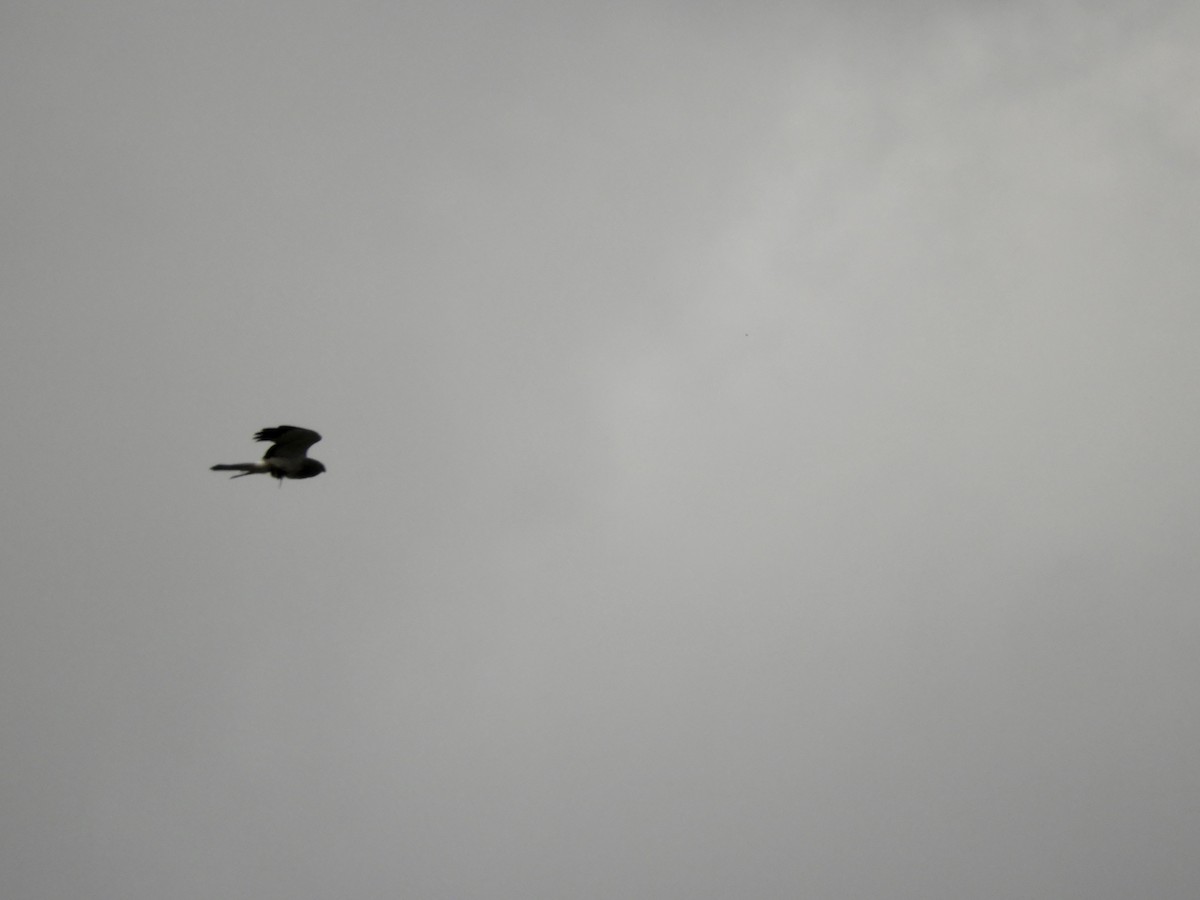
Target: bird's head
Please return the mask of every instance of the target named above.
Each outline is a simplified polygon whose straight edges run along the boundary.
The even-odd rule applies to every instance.
[[[313,459],[306,459],[300,471],[293,477],[298,478],[308,478],[313,477],[326,471],[324,464],[317,460]]]

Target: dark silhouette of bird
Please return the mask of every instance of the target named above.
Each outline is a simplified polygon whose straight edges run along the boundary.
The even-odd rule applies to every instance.
[[[260,473],[267,473],[277,479],[301,479],[313,477],[325,471],[325,467],[321,462],[307,457],[307,450],[321,439],[321,435],[312,430],[290,425],[282,425],[277,427],[265,428],[255,434],[254,440],[273,442],[259,463],[216,464],[210,468],[215,471],[237,471],[233,478]]]

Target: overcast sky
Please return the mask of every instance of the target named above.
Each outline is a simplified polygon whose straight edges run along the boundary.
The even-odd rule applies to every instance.
[[[1200,5],[1183,2],[695,2],[14,2],[0,8],[0,304],[0,322],[0,895],[15,900],[806,898],[929,900],[1190,900],[1200,894],[1200,553],[1200,115]],[[282,423],[316,428],[327,473],[309,481],[228,480],[208,466],[257,458],[254,431]]]

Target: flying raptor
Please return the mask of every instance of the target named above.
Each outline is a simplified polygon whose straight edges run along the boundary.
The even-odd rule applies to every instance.
[[[255,434],[254,440],[273,442],[259,463],[216,464],[210,468],[215,471],[237,471],[233,478],[259,473],[268,473],[276,479],[301,479],[313,477],[325,471],[325,467],[321,462],[307,457],[307,450],[321,439],[321,435],[312,430],[290,425],[282,425],[277,427],[265,428]]]

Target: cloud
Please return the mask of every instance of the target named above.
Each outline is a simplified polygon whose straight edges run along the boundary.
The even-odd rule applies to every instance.
[[[891,895],[906,897],[1185,894],[1192,867],[1186,835],[1195,588],[1194,119],[1191,8],[1018,4],[553,6],[328,11],[318,5],[127,16],[29,14],[12,34],[3,100],[17,115],[7,294],[21,300],[5,342],[5,586],[11,595],[2,666],[18,863],[2,875],[14,895],[248,895],[590,896]],[[320,429],[327,476],[277,491],[205,477],[257,429],[283,420]]]

